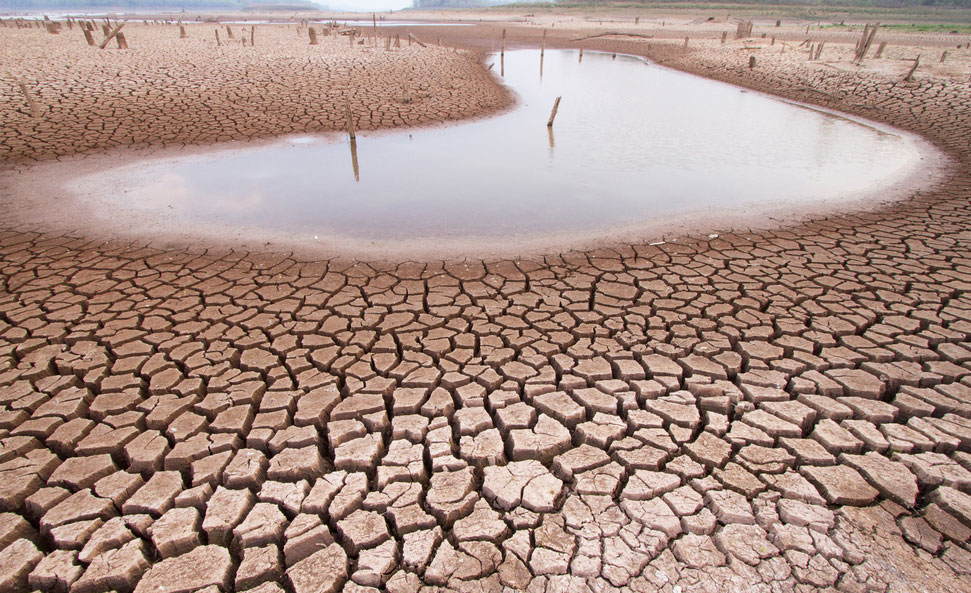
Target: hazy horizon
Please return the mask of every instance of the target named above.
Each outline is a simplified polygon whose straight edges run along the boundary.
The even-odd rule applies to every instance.
[[[315,3],[326,6],[333,10],[370,12],[377,12],[409,8],[413,5],[411,0],[316,0]]]

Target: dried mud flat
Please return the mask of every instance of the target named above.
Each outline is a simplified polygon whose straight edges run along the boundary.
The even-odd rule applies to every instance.
[[[686,51],[672,43],[598,39],[584,47],[643,54],[682,69],[871,117],[922,134],[960,163],[945,184],[878,212],[823,218],[771,232],[726,231],[715,237],[496,261],[404,262],[305,261],[285,254],[174,250],[56,235],[3,223],[0,250],[0,590],[102,592],[454,590],[601,591],[959,591],[971,589],[971,299],[968,280],[971,96],[967,83],[941,74],[902,84],[896,74],[761,55],[752,71],[742,42],[702,42]],[[137,98],[113,106],[117,128],[80,132],[106,115],[74,108],[60,130],[43,119],[18,120],[26,105],[4,79],[2,139],[8,162],[139,143],[208,141],[241,126],[259,136],[275,95],[250,113],[246,101],[205,102],[227,118],[199,116],[200,137],[168,138],[148,121],[121,117]],[[464,60],[476,85],[454,90],[459,103],[495,97],[467,114],[501,108],[508,100],[468,58],[441,48],[412,49],[418,59]],[[173,28],[132,27],[129,50],[80,58],[89,48],[71,47],[72,67],[98,63],[108,73],[137,58],[141,30],[171,37]],[[67,44],[67,36],[0,28],[4,48]],[[341,106],[306,94],[292,103],[325,121],[339,127]],[[454,104],[445,92],[419,119],[440,121]],[[493,42],[496,28],[460,33],[476,48]],[[372,83],[373,96],[392,96],[399,84],[395,75]],[[510,38],[534,43],[540,29],[521,28]],[[96,86],[107,81],[89,71],[77,84]],[[273,72],[271,65],[252,64],[249,77]],[[58,81],[45,92],[75,99]],[[196,90],[176,94],[194,106]],[[426,76],[444,76],[437,61]],[[548,40],[569,47],[571,35]]]

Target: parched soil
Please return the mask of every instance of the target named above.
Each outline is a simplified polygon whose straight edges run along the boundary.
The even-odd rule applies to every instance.
[[[749,70],[752,41],[662,42],[602,38],[584,42],[584,48],[648,55],[671,66],[899,125],[932,140],[958,163],[944,183],[880,211],[818,219],[772,231],[735,230],[717,236],[496,261],[414,262],[306,261],[284,254],[160,248],[25,230],[4,222],[0,246],[0,590],[72,591],[394,591],[967,591],[971,586],[971,291],[968,244],[971,239],[971,89],[956,77],[919,72],[914,83],[871,67],[812,63],[763,48]],[[498,27],[441,33],[480,49],[494,43]],[[509,44],[539,42],[539,28],[516,28]],[[548,44],[575,47],[574,33],[556,33]],[[12,154],[40,158],[50,152],[20,147]]]
[[[495,112],[509,105],[512,98],[480,67],[477,53],[420,45],[400,36],[387,51],[384,36],[375,44],[363,39],[364,30],[353,40],[318,26],[318,45],[310,45],[308,31],[292,26],[258,26],[251,39],[251,27],[229,25],[235,36],[229,40],[226,26],[186,25],[187,37],[181,39],[176,25],[156,26],[131,23],[124,27],[130,50],[118,50],[114,41],[103,51],[88,46],[79,27],[52,36],[41,29],[0,28],[0,58],[5,66],[0,86],[0,112],[5,117],[0,133],[0,160],[35,160],[122,147],[187,145],[347,129],[347,105],[357,131],[434,124]],[[23,83],[34,109],[17,83]],[[216,30],[222,37],[217,47]]]

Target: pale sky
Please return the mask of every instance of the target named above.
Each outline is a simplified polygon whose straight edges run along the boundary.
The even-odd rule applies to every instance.
[[[327,5],[333,10],[379,11],[397,10],[412,7],[412,0],[315,0],[320,4]]]

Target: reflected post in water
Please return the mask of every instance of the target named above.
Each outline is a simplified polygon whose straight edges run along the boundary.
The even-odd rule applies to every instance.
[[[356,183],[360,181],[359,168],[359,164],[358,160],[356,138],[350,138],[350,148],[352,164],[353,171]]]
[[[555,141],[553,127],[551,126],[547,126],[549,143],[550,151],[551,156],[553,151],[555,147]]]

